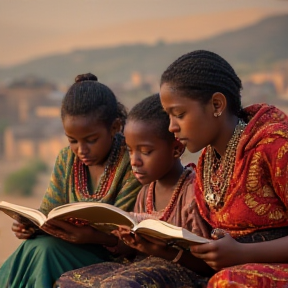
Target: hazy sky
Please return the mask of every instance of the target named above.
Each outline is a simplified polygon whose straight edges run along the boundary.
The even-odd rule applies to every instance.
[[[0,65],[9,65],[51,53],[65,52],[73,49],[103,46],[137,42],[152,43],[160,39],[167,41],[193,40],[207,37],[225,30],[235,29],[256,21],[269,14],[282,13],[288,13],[288,1],[282,0],[0,0]]]

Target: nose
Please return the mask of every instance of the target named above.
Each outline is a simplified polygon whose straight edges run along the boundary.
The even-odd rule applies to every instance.
[[[88,153],[89,150],[87,145],[84,143],[79,143],[78,150],[78,154],[84,155]]]
[[[179,132],[179,125],[178,125],[176,120],[171,117],[170,116],[169,130],[172,134],[173,133]]]
[[[132,167],[134,166],[138,167],[142,165],[141,157],[140,157],[139,153],[131,153],[129,154],[130,158],[130,163]]]

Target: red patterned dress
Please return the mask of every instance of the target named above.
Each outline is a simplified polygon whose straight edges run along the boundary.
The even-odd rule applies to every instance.
[[[203,180],[205,154],[208,149],[204,150],[199,159],[197,172],[196,197],[201,216],[214,228],[221,228],[228,231],[233,238],[248,240],[242,242],[254,242],[262,241],[270,240],[288,235],[288,119],[286,115],[275,107],[264,104],[256,104],[245,109],[248,114],[248,123],[241,137],[237,148],[234,171],[225,195],[222,208],[213,209],[206,204]],[[288,264],[270,264],[252,264],[240,265],[224,269],[214,275],[209,281],[208,288],[221,287],[288,287]],[[251,235],[251,240],[245,239]]]

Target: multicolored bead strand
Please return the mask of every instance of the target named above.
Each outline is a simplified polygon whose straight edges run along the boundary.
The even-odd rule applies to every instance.
[[[191,169],[185,168],[183,172],[176,185],[176,187],[173,192],[170,200],[168,204],[165,208],[162,215],[158,220],[167,221],[171,214],[177,202],[178,197],[181,191],[183,185],[187,177],[192,171]],[[148,214],[152,214],[154,205],[153,204],[153,196],[156,183],[157,182],[151,182],[149,186],[147,195],[146,204],[146,211]]]
[[[107,161],[107,165],[105,167],[104,172],[100,178],[100,182],[93,194],[89,194],[88,183],[88,170],[87,172],[88,167],[81,161],[76,156],[73,164],[74,180],[76,193],[81,194],[84,198],[89,199],[93,199],[100,200],[106,195],[110,188],[112,183],[118,166],[122,159],[126,149],[125,141],[124,137],[120,134],[116,134],[113,142],[111,151]]]

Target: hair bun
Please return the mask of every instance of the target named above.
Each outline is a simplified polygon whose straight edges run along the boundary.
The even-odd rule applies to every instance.
[[[84,81],[89,81],[87,80],[94,81],[98,81],[97,75],[96,77],[95,75],[91,73],[87,73],[85,74],[81,74],[77,76],[76,75],[75,81],[76,83]]]

